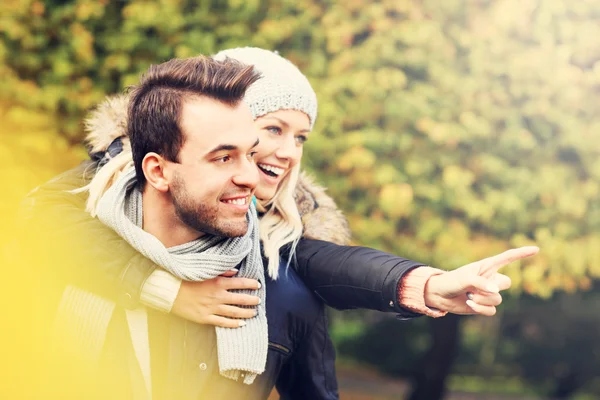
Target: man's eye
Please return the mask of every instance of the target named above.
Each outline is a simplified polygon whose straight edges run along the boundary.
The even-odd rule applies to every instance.
[[[265,129],[271,133],[278,135],[281,134],[282,131],[281,128],[280,128],[276,126],[269,126],[265,128]]]
[[[216,159],[215,161],[216,161],[220,163],[226,163],[230,161],[231,160],[231,156],[227,155]]]

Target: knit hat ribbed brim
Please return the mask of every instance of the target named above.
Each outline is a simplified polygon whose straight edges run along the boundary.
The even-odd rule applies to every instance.
[[[263,76],[247,90],[244,100],[250,108],[255,119],[275,111],[289,109],[301,111],[308,115],[312,130],[317,116],[317,97],[308,80],[293,63],[274,52],[259,48],[247,47],[224,50],[213,56],[216,60],[223,60],[227,57],[252,66]]]

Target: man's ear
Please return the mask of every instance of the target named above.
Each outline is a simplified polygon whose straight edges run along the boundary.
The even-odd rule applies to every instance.
[[[146,179],[147,183],[157,190],[164,193],[169,190],[169,182],[165,174],[165,159],[157,153],[151,152],[146,154],[142,162],[142,169]]]

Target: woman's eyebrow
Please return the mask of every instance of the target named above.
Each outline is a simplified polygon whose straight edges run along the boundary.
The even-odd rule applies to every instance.
[[[285,121],[279,118],[274,116],[269,116],[271,117],[266,117],[266,119],[272,119],[276,120],[280,123],[286,128],[289,128],[289,124]]]
[[[273,116],[268,116],[270,117],[266,117],[263,119],[272,119],[276,120],[280,123],[287,129],[289,129],[289,124],[285,121],[277,117]],[[299,133],[309,133],[312,131],[309,129],[303,129],[299,131],[297,132]]]

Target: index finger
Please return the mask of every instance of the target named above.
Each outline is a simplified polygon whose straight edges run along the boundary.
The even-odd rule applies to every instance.
[[[489,258],[486,263],[485,267],[481,270],[481,275],[485,277],[490,277],[498,271],[503,266],[518,260],[537,254],[539,251],[539,247],[535,246],[525,246],[520,248],[512,249],[508,250],[502,253],[495,256]]]

